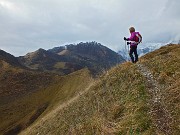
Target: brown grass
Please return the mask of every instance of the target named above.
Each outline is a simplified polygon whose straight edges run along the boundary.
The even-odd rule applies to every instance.
[[[166,107],[166,108],[171,115],[173,120],[173,122],[171,125],[171,126],[173,130],[173,134],[175,134],[175,135],[180,133],[180,124],[179,126],[180,120],[180,90],[180,64],[180,46],[179,44],[177,45],[172,44],[162,47],[158,50],[143,57],[143,58],[141,61],[142,63],[148,67],[154,75],[156,80],[158,81],[162,88],[162,95],[164,103],[164,104]]]
[[[17,133],[21,130],[24,129],[34,122],[37,118],[41,117],[53,108],[56,108],[57,104],[60,104],[68,100],[73,97],[76,93],[82,90],[88,83],[91,77],[90,78],[89,72],[87,69],[83,69],[83,70],[75,72],[75,73],[65,76],[62,77],[54,75],[51,75],[50,83],[48,83],[42,79],[47,77],[46,76],[37,76],[41,74],[39,73],[34,73],[33,78],[30,74],[26,74],[26,79],[32,81],[30,80],[34,80],[33,84],[32,85],[42,84],[46,84],[42,87],[37,87],[36,90],[29,91],[19,96],[16,96],[16,94],[11,95],[13,98],[13,100],[9,100],[8,96],[4,95],[4,99],[0,99],[3,100],[0,105],[0,113],[1,113],[0,117],[1,121],[0,126],[0,134],[6,133],[8,134]],[[16,83],[12,85],[12,87],[16,87],[13,85],[15,85],[24,84],[26,87],[26,83],[23,83],[22,80],[17,78],[17,79],[11,82],[16,82]],[[40,77],[41,77],[42,82],[41,83],[36,80]],[[24,90],[27,90],[25,86]],[[24,87],[23,85],[21,86]]]
[[[91,81],[86,78],[86,74],[81,75],[82,71],[78,72],[59,80],[60,84],[58,85],[53,85],[46,89],[47,90],[47,94],[37,94],[37,97],[44,97],[46,100],[48,93],[52,100],[50,100],[48,108],[33,124],[19,134],[35,135],[36,134],[40,135],[49,134],[57,135],[61,134],[86,135],[96,134],[98,135],[102,134],[109,135],[125,135],[127,134],[132,135],[136,134],[149,135],[157,134],[157,129],[154,125],[152,118],[149,113],[151,105],[149,105],[149,100],[151,100],[151,95],[148,94],[147,80],[138,69],[136,64],[132,64],[128,62],[113,68],[100,77],[87,91],[71,102],[70,102],[62,107],[63,103],[70,101],[71,98],[75,98],[78,90],[84,91],[88,87]],[[180,70],[179,71],[180,63],[180,50],[179,45],[171,45],[160,48],[161,49],[148,54],[141,58],[139,63],[145,65],[150,70],[161,87],[164,104],[167,108],[166,108],[171,114],[173,121],[170,126],[173,128],[173,135],[178,135],[179,131],[179,120],[180,112],[179,108]],[[49,91],[54,91],[54,95]],[[20,128],[18,123],[16,128]],[[31,115],[35,113],[31,113]]]
[[[142,75],[137,71],[136,66],[130,63],[126,63],[111,70],[97,81],[95,85],[93,85],[85,95],[83,95],[76,101],[66,107],[62,109],[57,109],[55,113],[44,119],[38,121],[24,132],[21,134],[78,134],[120,134],[137,133],[154,134],[154,129],[150,119],[147,113],[149,109],[146,103],[148,96],[145,90],[144,83],[144,79]]]

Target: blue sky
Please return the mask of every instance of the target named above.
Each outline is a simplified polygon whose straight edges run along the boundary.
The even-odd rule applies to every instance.
[[[0,48],[16,56],[24,55],[28,52],[34,51],[40,48],[49,49],[58,46],[70,43],[77,43],[83,41],[95,41],[99,42],[115,51],[121,49],[124,45],[123,36],[129,36],[128,27],[133,26],[142,34],[144,43],[149,42],[167,42],[180,39],[180,0],[114,0],[0,0]]]

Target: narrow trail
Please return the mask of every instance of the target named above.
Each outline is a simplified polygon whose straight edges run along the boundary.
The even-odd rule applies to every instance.
[[[49,113],[45,115],[42,119],[39,120],[37,124],[36,122],[35,124],[28,128],[27,127],[27,131],[29,131],[34,128],[38,128],[38,123],[45,123],[51,119],[52,119],[58,115],[59,115],[59,113],[63,108],[67,107],[71,104],[78,100],[80,97],[81,99],[81,96],[88,92],[92,86],[96,84],[96,82],[98,81],[92,80],[90,84],[88,85],[87,86],[83,91],[81,91],[76,95],[72,98],[67,101],[66,101],[58,106],[57,108],[53,110]],[[21,134],[23,135],[23,131],[19,134],[21,135]]]
[[[54,115],[60,110],[68,106],[74,102],[87,92],[88,92],[91,87],[95,84],[95,82],[94,80],[91,84],[90,82],[90,86],[89,84],[86,89],[83,91],[81,91],[76,95],[72,98],[67,101],[66,101],[60,105],[55,109],[52,111],[42,119],[45,119]]]
[[[137,64],[139,70],[147,80],[147,83],[148,91],[151,97],[151,100],[149,101],[150,109],[150,114],[153,119],[153,122],[156,127],[158,130],[159,131],[166,135],[172,135],[172,131],[171,124],[173,121],[172,116],[171,118],[170,114],[166,108],[166,106],[164,102],[163,101],[162,93],[162,89],[158,83],[155,79],[152,74],[145,66],[141,64]]]

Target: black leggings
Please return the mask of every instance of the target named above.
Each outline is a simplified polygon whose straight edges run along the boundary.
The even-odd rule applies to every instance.
[[[132,62],[134,63],[138,61],[137,47],[138,46],[130,46],[130,50],[129,55],[131,59]],[[134,57],[133,55],[134,52]],[[135,60],[134,58],[135,55]]]

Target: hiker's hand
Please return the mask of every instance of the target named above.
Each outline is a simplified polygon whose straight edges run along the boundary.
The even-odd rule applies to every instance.
[[[132,42],[127,42],[127,45],[130,45],[131,43]]]
[[[129,41],[128,40],[125,36],[124,39],[125,41]]]

